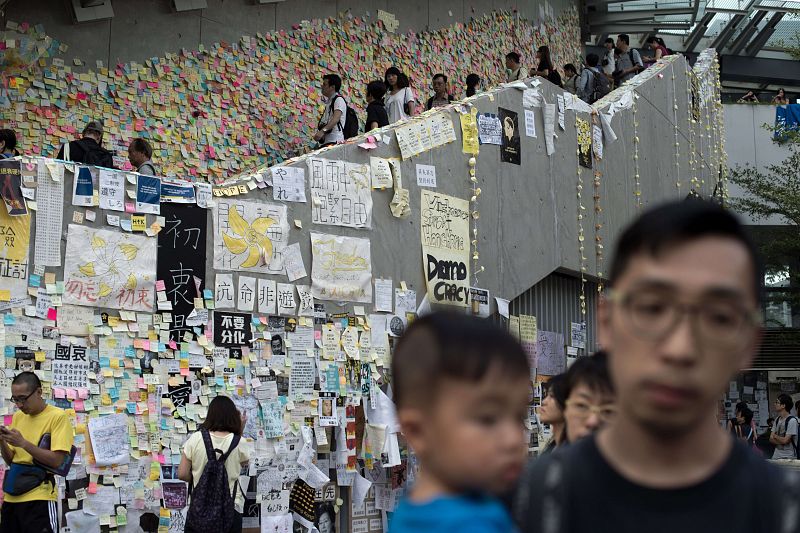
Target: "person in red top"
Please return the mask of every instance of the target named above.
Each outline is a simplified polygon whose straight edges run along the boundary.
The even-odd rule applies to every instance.
[[[663,39],[651,35],[645,42],[645,48],[652,52],[653,56],[645,56],[642,58],[646,68],[650,66],[662,58],[670,54],[670,52],[665,45]]]

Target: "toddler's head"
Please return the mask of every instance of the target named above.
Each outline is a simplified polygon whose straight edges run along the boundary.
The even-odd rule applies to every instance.
[[[527,416],[530,387],[529,368],[526,355],[519,343],[505,330],[488,321],[461,314],[443,312],[429,315],[415,321],[401,339],[393,355],[392,368],[394,398],[403,434],[421,461],[423,469],[450,492],[485,491],[497,493],[508,489],[516,479],[525,460],[524,420]]]

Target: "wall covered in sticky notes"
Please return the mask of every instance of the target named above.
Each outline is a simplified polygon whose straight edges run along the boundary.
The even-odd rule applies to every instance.
[[[451,91],[457,99],[464,96],[464,79],[468,73],[479,73],[486,88],[505,80],[504,54],[514,49],[523,55],[526,67],[534,66],[533,52],[539,45],[550,45],[556,65],[579,61],[580,48],[577,10],[569,9],[557,14],[549,7],[527,18],[509,10],[478,13],[466,23],[449,24],[436,30],[401,33],[397,17],[384,11],[381,16],[355,17],[351,15],[306,21],[278,31],[249,27],[251,34],[193,47],[181,42],[174,51],[161,50],[156,57],[124,63],[117,60],[65,61],[63,55],[74,43],[61,42],[46,35],[47,24],[13,22],[0,49],[0,65],[9,84],[0,86],[0,120],[18,132],[20,150],[28,154],[54,157],[62,143],[76,138],[90,119],[103,119],[106,128],[105,145],[116,153],[115,166],[128,169],[127,145],[134,136],[148,139],[156,152],[153,158],[162,174],[210,181],[222,179],[265,164],[273,164],[309,150],[323,109],[320,87],[322,73],[339,72],[343,78],[343,94],[357,111],[363,129],[366,82],[382,78],[386,68],[394,64],[408,73],[422,103],[428,99],[431,75],[444,71],[451,79]],[[157,33],[170,16],[160,13],[128,28],[119,28],[111,37],[99,36],[112,44],[121,39],[116,32],[140,32],[142,24]],[[83,41],[95,38],[77,34]]]

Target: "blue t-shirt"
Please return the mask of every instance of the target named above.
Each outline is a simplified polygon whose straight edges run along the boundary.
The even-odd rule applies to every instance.
[[[423,533],[428,532],[443,533],[447,532],[470,533],[511,533],[517,531],[508,513],[497,500],[484,496],[463,496],[442,497],[420,504],[412,502],[406,497],[398,506],[389,524],[389,533]]]

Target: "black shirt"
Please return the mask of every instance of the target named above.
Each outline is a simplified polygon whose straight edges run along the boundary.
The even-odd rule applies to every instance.
[[[91,137],[84,137],[83,139],[69,142],[70,160],[74,162],[95,165],[108,168],[114,168],[113,163],[113,155],[107,150],[102,147]],[[64,160],[64,148],[62,144],[56,159]]]
[[[533,462],[524,473],[514,499],[514,515],[522,533],[707,533],[714,532],[737,533],[772,532],[797,533],[798,527],[783,529],[782,519],[799,510],[800,502],[799,480],[795,472],[768,463],[739,442],[735,444],[729,457],[719,470],[708,479],[696,485],[678,489],[654,489],[637,485],[618,474],[599,453],[594,436],[562,448]],[[560,526],[550,530],[543,525],[553,520],[560,521]],[[564,476],[554,475],[560,467]]]
[[[365,127],[365,131],[370,131],[370,124],[374,122],[378,123],[378,128],[386,126],[389,124],[388,114],[383,101],[373,101],[367,105],[367,115]]]

